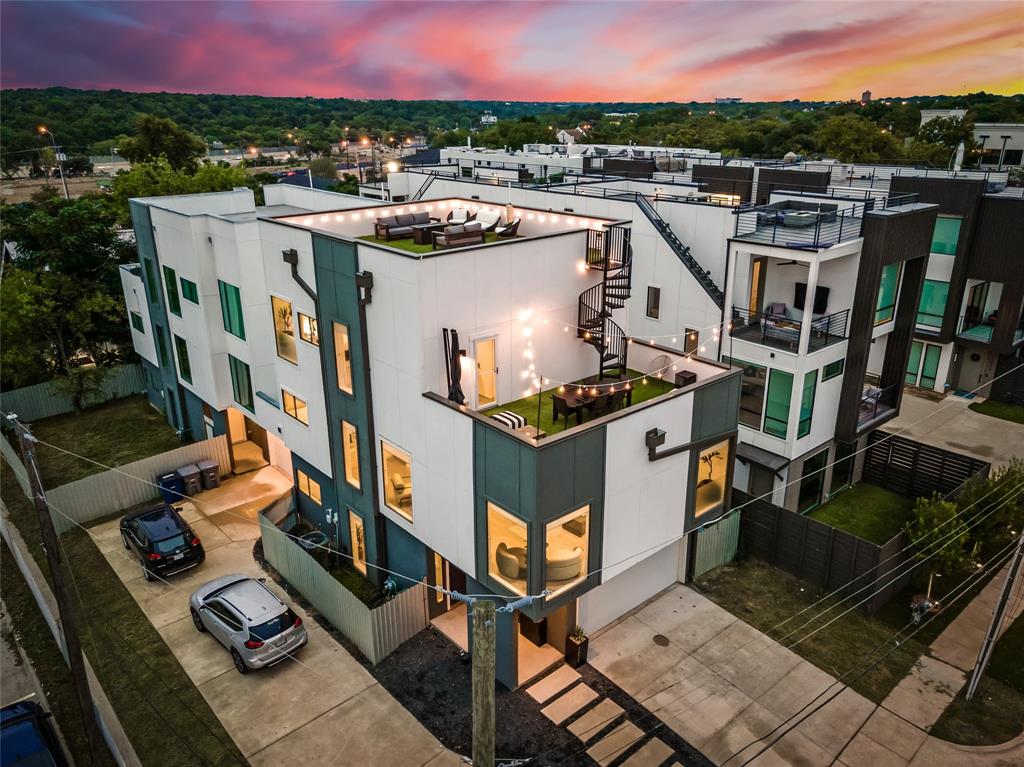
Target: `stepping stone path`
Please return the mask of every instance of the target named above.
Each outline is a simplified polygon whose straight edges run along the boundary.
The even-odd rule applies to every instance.
[[[624,709],[611,699],[602,698],[599,702],[569,724],[566,728],[587,747],[586,753],[602,767],[614,764],[618,767],[659,767],[674,755],[674,749],[657,738],[652,738],[637,749],[636,745],[645,739],[645,732],[626,718]],[[526,689],[527,694],[543,706],[541,713],[557,725],[571,719],[600,698],[599,694],[581,680],[580,674],[566,664]],[[634,750],[626,759],[622,756],[629,750]],[[672,767],[681,767],[676,761]]]

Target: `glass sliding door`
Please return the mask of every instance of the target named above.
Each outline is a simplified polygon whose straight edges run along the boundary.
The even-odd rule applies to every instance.
[[[921,374],[919,382],[919,386],[923,388],[933,389],[937,381],[937,374],[941,353],[941,347],[927,343],[925,350],[924,358],[921,370]]]
[[[799,513],[805,513],[815,508],[821,503],[824,484],[824,469],[827,464],[828,452],[827,448],[805,461],[800,485],[798,501],[798,509]]]
[[[908,357],[907,369],[905,379],[905,383],[913,386],[917,385],[918,376],[923,348],[923,343],[918,341],[912,342],[910,353]]]

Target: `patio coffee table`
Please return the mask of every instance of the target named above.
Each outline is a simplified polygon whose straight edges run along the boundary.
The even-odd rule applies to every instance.
[[[441,231],[448,225],[443,222],[432,222],[430,223],[415,225],[411,226],[413,234],[413,240],[415,244],[424,245],[432,245],[432,232]]]

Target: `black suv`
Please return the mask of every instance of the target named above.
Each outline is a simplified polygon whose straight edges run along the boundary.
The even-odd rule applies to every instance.
[[[125,516],[120,523],[121,538],[125,548],[134,551],[139,558],[145,579],[151,582],[157,576],[169,575],[201,564],[205,558],[205,552],[198,537],[173,506],[161,504]]]

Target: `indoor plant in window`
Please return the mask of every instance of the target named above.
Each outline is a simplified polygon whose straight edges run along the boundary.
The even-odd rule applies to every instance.
[[[721,502],[723,498],[724,482],[716,482],[713,478],[715,460],[724,460],[720,451],[715,450],[706,454],[702,454],[700,458],[701,463],[706,465],[708,473],[707,478],[700,480],[697,486],[696,495],[696,506],[698,510],[706,509]]]
[[[577,668],[587,662],[589,640],[581,626],[576,625],[568,637],[565,646],[565,659],[567,664],[573,668]]]

